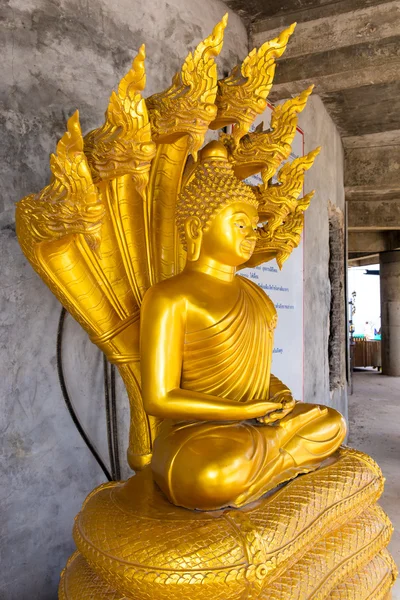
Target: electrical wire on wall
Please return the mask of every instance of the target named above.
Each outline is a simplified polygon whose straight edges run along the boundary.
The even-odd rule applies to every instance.
[[[121,476],[120,471],[118,435],[116,405],[115,382],[115,366],[109,363],[103,354],[104,385],[105,401],[108,448],[112,480],[120,480]]]
[[[69,396],[64,376],[62,356],[62,347],[65,319],[67,312],[65,308],[62,308],[59,320],[57,336],[57,350],[56,352],[58,376],[64,400],[72,420],[83,440],[109,481],[121,479],[121,474],[119,456],[119,447],[117,417],[116,402],[116,393],[115,366],[110,364],[104,355],[103,363],[104,395],[105,399],[106,419],[108,448],[110,464],[110,471],[106,466],[100,455],[84,429],[79,419]]]

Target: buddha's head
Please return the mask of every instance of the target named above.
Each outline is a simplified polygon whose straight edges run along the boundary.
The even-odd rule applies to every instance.
[[[187,257],[189,261],[196,261],[201,256],[209,257],[223,264],[235,267],[247,262],[254,251],[258,219],[257,202],[255,195],[250,186],[239,180],[234,174],[232,166],[229,162],[226,148],[220,142],[212,141],[200,152],[200,159],[191,172],[178,199],[177,208],[177,225],[182,242],[188,253]]]

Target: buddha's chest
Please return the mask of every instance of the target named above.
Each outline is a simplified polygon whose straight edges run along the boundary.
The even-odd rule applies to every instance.
[[[241,291],[240,286],[236,285],[228,286],[219,286],[217,285],[209,288],[203,286],[197,289],[195,288],[191,290],[191,300],[188,304],[186,327],[187,334],[213,327],[225,319],[232,311],[238,302]]]
[[[240,321],[245,321],[249,330],[255,327],[273,331],[276,321],[276,311],[272,302],[266,295],[253,284],[241,282],[242,277],[231,286],[215,286],[209,289],[203,288],[191,291],[195,301],[189,302],[186,325],[186,335],[207,330],[211,332],[223,329],[229,325],[234,327]]]

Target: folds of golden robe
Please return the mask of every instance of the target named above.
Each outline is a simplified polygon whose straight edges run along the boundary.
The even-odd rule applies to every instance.
[[[376,502],[383,490],[383,478],[379,467],[368,456],[353,450],[342,448],[319,469],[296,479],[270,495],[244,508],[205,512],[190,511],[171,505],[153,482],[148,469],[124,483],[105,484],[90,494],[76,520],[74,534],[78,550],[70,559],[62,575],[59,591],[60,600],[215,600],[385,600],[397,574],[395,566],[386,548],[392,532],[392,525]]]
[[[331,408],[299,402],[290,414],[274,425],[264,425],[254,420],[225,422],[187,421],[182,422],[164,421],[154,446],[152,468],[155,480],[173,504],[192,509],[212,510],[227,506],[241,506],[256,499],[282,482],[314,469],[337,449],[345,438],[346,424],[341,415]],[[253,398],[269,399],[273,332],[276,320],[276,311],[272,302],[259,287],[239,276],[240,292],[235,306],[221,321],[203,330],[186,334],[185,339],[181,388],[242,402]]]

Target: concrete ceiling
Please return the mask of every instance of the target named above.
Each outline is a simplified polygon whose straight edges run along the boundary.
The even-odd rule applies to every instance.
[[[226,4],[240,15],[248,25],[253,46],[259,46],[294,21],[299,24],[276,71],[273,90],[270,95],[271,101],[287,98],[299,92],[312,83],[340,132],[345,150],[345,181],[349,231],[357,233],[357,246],[351,247],[355,237],[349,237],[350,256],[359,259],[361,253],[367,255],[377,246],[377,238],[368,234],[376,232],[382,248],[391,249],[399,238],[391,232],[400,230],[400,1],[363,0],[226,0]]]

